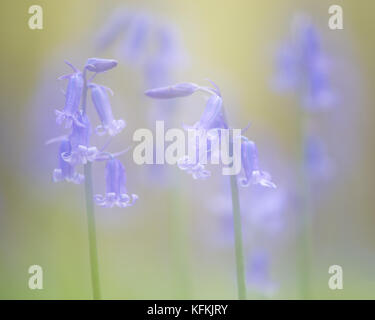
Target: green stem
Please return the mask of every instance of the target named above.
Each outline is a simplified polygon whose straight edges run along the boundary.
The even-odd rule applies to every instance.
[[[85,187],[87,217],[88,229],[89,251],[91,271],[92,288],[93,296],[94,300],[101,299],[100,286],[99,276],[98,259],[97,250],[96,235],[95,216],[93,198],[92,175],[92,165],[89,161],[88,163],[84,165]],[[86,68],[83,73],[84,81],[84,85],[82,99],[82,111],[86,114],[87,89],[86,74]]]
[[[98,260],[96,238],[96,234],[95,221],[93,199],[92,177],[91,168],[91,163],[89,162],[84,166],[85,182],[86,203],[87,215],[88,228],[89,246],[89,250],[91,270],[91,274],[93,297],[95,299],[101,299],[100,286],[99,279]]]
[[[237,175],[231,175],[230,177],[231,193],[232,201],[233,223],[234,227],[235,249],[236,264],[237,274],[237,278],[238,300],[246,300],[246,288],[245,267],[243,249],[242,228],[240,208],[239,196],[237,180]],[[229,147],[233,154],[234,153],[234,149],[232,141],[233,137],[230,133],[230,143]],[[223,117],[225,122],[228,123],[228,122],[225,110],[223,105]]]
[[[232,206],[234,227],[235,245],[235,252],[237,272],[237,276],[238,298],[242,300],[246,299],[246,285],[245,276],[244,257],[243,253],[242,232],[241,219],[239,197],[238,190],[237,179],[236,175],[231,175],[230,177],[232,200]]]
[[[310,267],[311,237],[310,231],[311,225],[310,198],[309,182],[307,169],[305,163],[305,148],[307,124],[307,116],[302,109],[300,112],[300,120],[299,135],[300,139],[299,146],[299,194],[299,211],[297,217],[297,268],[298,278],[299,294],[301,299],[309,299],[311,291],[310,284],[310,279],[311,273]]]

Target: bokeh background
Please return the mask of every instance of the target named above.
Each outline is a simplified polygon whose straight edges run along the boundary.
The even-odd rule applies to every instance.
[[[266,249],[270,259],[268,275],[275,288],[272,295],[264,294],[258,284],[248,284],[249,298],[297,298],[295,228],[293,206],[285,205],[293,196],[299,146],[298,127],[298,97],[277,93],[271,86],[274,70],[274,53],[280,43],[289,35],[292,16],[300,11],[310,16],[322,34],[323,46],[334,62],[332,84],[341,102],[332,110],[312,116],[312,120],[334,164],[333,175],[314,184],[312,197],[314,202],[311,261],[312,279],[311,297],[324,299],[375,298],[375,238],[373,230],[375,221],[373,165],[374,161],[374,102],[373,78],[375,69],[374,22],[375,2],[371,0],[354,1],[348,0],[210,1],[118,1],[80,0],[50,1],[2,0],[0,75],[0,299],[90,299],[91,295],[87,229],[83,186],[52,183],[52,173],[57,161],[57,145],[45,146],[45,141],[63,132],[55,125],[54,110],[63,106],[62,84],[55,79],[68,71],[64,58],[81,68],[88,57],[98,56],[120,60],[117,68],[97,77],[99,82],[112,88],[116,94],[111,99],[115,114],[126,119],[128,126],[112,146],[115,151],[132,144],[133,131],[141,127],[154,129],[152,120],[156,118],[153,102],[142,95],[147,86],[138,66],[122,58],[118,42],[99,52],[95,44],[97,36],[116,10],[130,8],[175,26],[182,57],[173,67],[173,82],[191,81],[201,83],[208,77],[220,85],[231,126],[240,128],[252,123],[246,135],[257,142],[262,164],[286,197],[277,211],[282,222],[281,230],[263,232],[254,226],[246,227],[246,253]],[[96,208],[97,236],[102,294],[107,299],[206,299],[235,299],[236,295],[234,255],[227,211],[227,181],[214,170],[211,179],[197,182],[176,167],[169,166],[155,173],[151,167],[135,165],[129,152],[121,158],[128,171],[128,190],[139,195],[139,201],[134,207],[123,209]],[[170,127],[192,122],[202,113],[204,104],[200,95],[166,107],[171,114]],[[344,8],[344,30],[328,30],[328,6],[339,3]],[[34,264],[42,265],[44,273],[44,290],[28,289],[28,267]],[[344,273],[344,289],[333,291],[328,288],[328,267],[335,264],[342,266]],[[28,29],[28,8],[35,3],[44,9],[44,30]],[[241,206],[250,211],[257,199],[257,187],[243,192]],[[94,177],[94,193],[104,192],[104,166],[99,164]]]

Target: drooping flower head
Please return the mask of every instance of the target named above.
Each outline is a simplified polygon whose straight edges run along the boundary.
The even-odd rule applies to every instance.
[[[75,171],[75,167],[63,159],[63,155],[67,155],[72,152],[71,143],[67,140],[63,140],[60,145],[59,150],[58,157],[58,161],[59,167],[54,170],[53,175],[53,182],[65,181],[72,182],[76,184],[80,184],[84,180],[84,176]]]
[[[144,95],[157,99],[169,99],[189,96],[198,91],[202,91],[210,94],[204,111],[200,119],[192,126],[184,126],[189,130],[195,130],[198,136],[193,136],[193,140],[189,142],[189,147],[194,145],[196,157],[194,158],[186,156],[179,160],[178,164],[179,168],[192,175],[194,179],[204,179],[211,175],[209,171],[205,169],[205,164],[200,162],[200,155],[208,156],[212,151],[211,146],[220,141],[220,134],[211,134],[219,129],[228,129],[228,125],[225,118],[222,106],[223,102],[220,90],[212,81],[213,87],[203,87],[193,83],[184,83],[147,90]],[[276,187],[268,173],[260,170],[259,167],[256,147],[254,143],[246,138],[242,136],[241,157],[244,175],[240,180],[241,185],[246,186],[252,183],[274,188]]]
[[[242,175],[239,179],[239,184],[245,188],[251,184],[257,184],[261,185],[265,187],[276,188],[276,185],[271,181],[271,177],[269,173],[259,169],[258,156],[258,152],[256,146],[254,142],[249,140],[246,137],[242,137],[241,149],[241,153]]]
[[[115,120],[113,115],[112,110],[107,91],[108,89],[103,86],[98,85],[94,83],[90,83],[88,87],[90,88],[92,101],[95,107],[99,117],[102,123],[101,125],[97,126],[95,130],[98,135],[103,135],[107,133],[111,136],[118,135],[116,134],[120,133],[125,126],[125,122],[123,119]]]
[[[193,126],[185,126],[185,129],[196,132],[189,140],[189,147],[195,148],[195,157],[186,156],[179,160],[178,167],[183,170],[192,175],[194,179],[204,179],[210,176],[210,171],[205,169],[205,163],[201,163],[201,159],[206,159],[211,155],[212,147],[215,143],[219,143],[216,139],[220,140],[220,134],[213,134],[214,129],[228,128],[223,116],[222,103],[222,98],[216,94],[212,94],[207,101],[206,106],[200,120],[196,122]]]
[[[65,93],[65,103],[64,107],[62,111],[58,110],[55,110],[56,116],[56,122],[60,125],[65,121],[65,128],[70,128],[72,124],[73,120],[75,120],[76,114],[79,108],[84,84],[84,80],[82,72],[77,69],[72,65],[68,62],[65,62],[75,71],[71,74],[65,75],[58,79],[68,79],[68,84],[67,89]]]
[[[126,187],[126,179],[124,166],[122,164],[118,159],[114,158],[108,160],[106,166],[106,195],[95,195],[95,202],[100,206],[107,207],[111,207],[116,206],[124,208],[125,207],[132,206],[138,198],[138,196],[134,194],[128,194]]]

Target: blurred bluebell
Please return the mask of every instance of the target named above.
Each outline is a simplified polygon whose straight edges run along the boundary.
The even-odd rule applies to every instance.
[[[150,33],[150,25],[151,23],[148,16],[144,14],[136,14],[138,15],[133,15],[132,19],[127,31],[127,37],[125,38],[123,51],[126,58],[127,59],[132,62],[139,62],[143,55],[145,51],[146,47],[148,43],[147,39]]]
[[[328,179],[332,176],[334,169],[333,161],[328,155],[323,141],[316,136],[311,135],[306,138],[304,150],[305,150],[305,159],[306,167],[309,173],[309,176],[314,180],[324,180]]]
[[[129,24],[134,13],[132,11],[124,9],[116,9],[110,17],[106,22],[104,26],[96,33],[96,38],[95,40],[97,49],[103,50],[107,48],[116,41],[119,36],[124,33]]]
[[[247,278],[246,276],[248,287],[252,288],[261,294],[267,296],[271,296],[276,293],[277,288],[277,284],[271,279],[270,274],[270,268],[269,255],[263,250],[258,249],[254,251],[248,256],[247,271]]]
[[[321,37],[317,29],[307,16],[297,16],[293,21],[291,38],[282,45],[277,53],[276,62],[277,71],[276,69],[275,84],[278,90],[292,92],[300,96],[302,105],[306,108],[314,110],[325,109],[333,106],[336,102],[336,97],[331,85],[331,75],[330,60],[326,52],[323,51],[321,47],[322,41]]]
[[[250,195],[246,195],[250,198],[248,205],[245,201],[244,204],[245,220],[259,232],[265,235],[267,239],[279,237],[285,229],[287,220],[289,218],[287,214],[288,210],[289,200],[287,192],[283,188],[279,188],[272,190],[267,190],[261,187],[254,188],[250,191]]]

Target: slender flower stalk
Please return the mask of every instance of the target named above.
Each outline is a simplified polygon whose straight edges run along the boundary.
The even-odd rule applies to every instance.
[[[242,221],[238,188],[238,179],[237,175],[230,175],[230,181],[231,193],[232,205],[233,223],[235,252],[237,280],[238,300],[245,300],[247,292],[246,285],[246,279],[244,255],[243,243],[242,226]],[[222,116],[226,124],[228,123],[225,111],[224,109]],[[232,142],[232,139],[230,139],[230,150],[234,150]],[[241,147],[241,157],[243,153],[243,151]],[[244,166],[244,163],[241,164]]]
[[[92,167],[91,162],[87,162],[89,163],[84,164],[85,188],[86,204],[86,208],[88,228],[89,252],[91,272],[92,289],[93,295],[93,299],[97,300],[101,299],[100,283],[99,276],[99,267],[97,251],[96,234],[95,216],[94,205],[93,193],[92,178]],[[87,94],[88,89],[86,77],[86,68],[84,74],[84,84],[82,100],[82,109],[84,114],[86,114]]]
[[[223,105],[221,93],[218,87],[212,82],[213,87],[204,87],[191,83],[186,82],[165,87],[161,87],[148,90],[144,93],[149,97],[157,99],[170,99],[189,96],[198,91],[200,91],[210,95],[207,101],[205,109],[200,119],[192,126],[185,126],[190,130],[195,130],[202,137],[209,140],[211,139],[207,133],[210,130],[229,129]],[[237,279],[238,299],[246,299],[246,290],[245,267],[243,248],[242,230],[238,183],[239,176],[233,173],[230,177],[233,219],[235,243],[235,256]],[[271,176],[267,173],[259,170],[257,154],[255,144],[246,138],[241,136],[241,158],[245,157],[245,162],[242,160],[242,170],[246,177],[239,180],[247,182],[240,185],[247,186],[251,184],[259,184],[266,187],[276,188],[276,186],[271,181]],[[201,138],[197,144],[193,139],[193,144],[196,150],[196,155],[193,159],[188,156],[183,157],[178,163],[179,168],[192,175],[194,179],[205,179],[210,176],[210,172],[205,169],[204,163],[201,163],[199,155],[206,153],[211,153],[211,148],[208,144],[201,144]],[[229,151],[235,153],[233,139],[230,139],[229,146]],[[213,139],[220,139],[219,135],[218,137]]]
[[[241,218],[239,197],[237,181],[237,177],[233,175],[230,178],[231,189],[233,218],[235,242],[235,251],[236,261],[237,275],[237,279],[238,299],[242,300],[246,299],[246,289],[245,266],[243,248],[243,242],[242,229]]]
[[[127,195],[125,169],[117,157],[125,153],[128,149],[115,153],[105,151],[109,144],[109,140],[101,149],[90,145],[90,137],[93,131],[87,114],[87,94],[90,89],[92,100],[101,122],[96,131],[99,136],[108,133],[111,137],[118,134],[125,126],[125,120],[115,120],[105,87],[96,84],[92,82],[95,76],[116,67],[117,61],[109,59],[89,58],[86,63],[82,72],[68,62],[65,62],[74,70],[73,74],[61,77],[69,80],[66,94],[65,105],[62,111],[56,111],[57,117],[56,121],[59,125],[65,122],[65,128],[71,128],[71,133],[50,140],[46,143],[61,142],[58,155],[59,167],[53,171],[53,180],[56,182],[64,180],[78,184],[85,181],[85,189],[89,247],[89,253],[93,299],[101,299],[95,220],[94,199],[99,206],[112,207],[116,205],[123,208],[132,205],[138,198],[136,194]],[[92,163],[101,161],[107,161],[106,173],[107,193],[103,196],[93,194],[92,169]],[[83,164],[84,175],[78,173],[75,168]],[[87,71],[95,73],[87,80]]]
[[[87,218],[88,228],[89,250],[91,271],[91,275],[93,298],[96,300],[101,299],[100,283],[99,276],[99,269],[97,249],[96,236],[95,215],[93,199],[92,174],[91,162],[84,165],[85,185],[86,204]]]
[[[312,215],[310,203],[310,183],[306,166],[305,157],[305,153],[306,143],[305,145],[307,115],[305,114],[304,110],[300,109],[300,117],[298,137],[300,137],[300,140],[298,154],[299,161],[298,162],[299,170],[298,177],[299,203],[299,212],[297,218],[297,267],[299,294],[302,299],[309,299],[311,296],[311,262],[312,237],[311,233],[312,223],[311,215]]]

